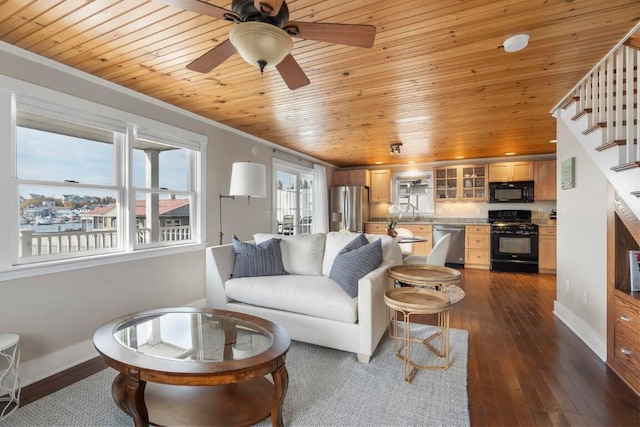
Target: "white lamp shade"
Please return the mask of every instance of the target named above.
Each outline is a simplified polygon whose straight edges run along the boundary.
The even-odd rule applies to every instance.
[[[250,64],[259,67],[259,61],[264,61],[266,64],[265,69],[269,69],[273,68],[277,65],[291,52],[293,45],[291,38],[285,31],[273,25],[261,22],[255,22],[251,21],[241,23],[237,25],[230,31],[229,36],[230,41],[244,60]]]
[[[262,164],[247,162],[237,162],[232,164],[232,170],[229,195],[234,196],[266,197],[266,167]]]

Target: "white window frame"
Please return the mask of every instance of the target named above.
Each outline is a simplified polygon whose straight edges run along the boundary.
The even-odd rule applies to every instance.
[[[272,179],[273,187],[273,199],[272,216],[274,220],[273,223],[273,233],[279,233],[278,226],[277,212],[278,208],[277,203],[277,175],[278,171],[295,175],[298,182],[296,186],[296,193],[295,202],[296,206],[295,210],[297,214],[294,218],[294,234],[300,234],[300,213],[301,209],[300,204],[300,188],[299,183],[301,174],[308,174],[314,176],[313,168],[302,166],[294,163],[279,159],[273,159],[272,164],[273,164],[272,171],[273,175]],[[314,206],[316,195],[312,194],[312,199],[313,201],[310,208],[312,218],[314,213]],[[310,234],[314,231],[312,227],[310,232],[305,234]],[[314,220],[312,219],[311,227],[314,225]],[[312,187],[312,192],[314,191],[313,186]]]
[[[392,206],[396,208],[399,212],[392,212],[399,214],[416,214],[435,215],[435,198],[433,188],[434,188],[433,171],[404,171],[395,173],[392,175]],[[429,188],[427,209],[417,209],[413,210],[410,205],[401,205],[399,202],[399,186],[401,181],[412,179],[427,179]]]
[[[206,245],[206,196],[204,192],[207,137],[203,135],[130,113],[4,76],[0,76],[0,121],[5,125],[0,127],[0,198],[5,201],[0,207],[0,240],[11,243],[0,245],[0,281],[109,264],[204,249]],[[115,127],[125,130],[125,150],[131,150],[134,133],[150,136],[173,145],[193,150],[189,190],[195,192],[194,202],[191,208],[193,224],[191,240],[186,244],[135,248],[132,239],[135,234],[135,191],[132,180],[131,153],[116,153],[115,157],[122,162],[116,169],[122,171],[122,175],[116,178],[116,184],[120,183],[122,211],[121,222],[122,250],[111,253],[103,253],[67,259],[44,260],[27,264],[17,264],[19,223],[18,219],[19,199],[16,171],[16,113],[18,104],[22,108],[35,109],[54,117],[73,117],[72,121],[88,124]]]

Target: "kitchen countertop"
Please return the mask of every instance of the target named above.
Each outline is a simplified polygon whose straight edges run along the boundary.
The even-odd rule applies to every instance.
[[[415,221],[407,220],[396,220],[398,225],[406,224],[423,225],[457,225],[480,224],[489,225],[487,218],[420,218]],[[365,221],[368,223],[379,223],[388,224],[392,219],[384,218],[374,218],[369,221]],[[556,227],[558,224],[547,222],[541,222],[537,220],[533,220],[532,223],[545,227]]]
[[[413,224],[420,225],[431,224],[435,225],[448,224],[488,224],[487,218],[419,218],[414,221],[410,220],[382,218],[373,218],[367,223],[383,223],[387,224],[393,220],[397,221],[397,224]]]

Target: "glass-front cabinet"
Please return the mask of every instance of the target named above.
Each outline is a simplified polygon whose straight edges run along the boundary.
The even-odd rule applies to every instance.
[[[454,166],[454,167],[441,168],[435,169],[436,196],[436,200],[447,199],[458,199],[458,167]]]
[[[467,200],[472,201],[483,201],[487,199],[487,192],[486,165],[467,165],[465,166],[452,166],[435,169],[435,201],[442,201]]]

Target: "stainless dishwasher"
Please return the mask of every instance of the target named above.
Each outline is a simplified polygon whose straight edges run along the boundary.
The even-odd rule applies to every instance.
[[[446,259],[445,265],[449,267],[458,268],[464,267],[465,249],[465,225],[433,225],[432,229],[433,231],[433,246],[443,237],[447,234],[451,234],[449,248]]]

